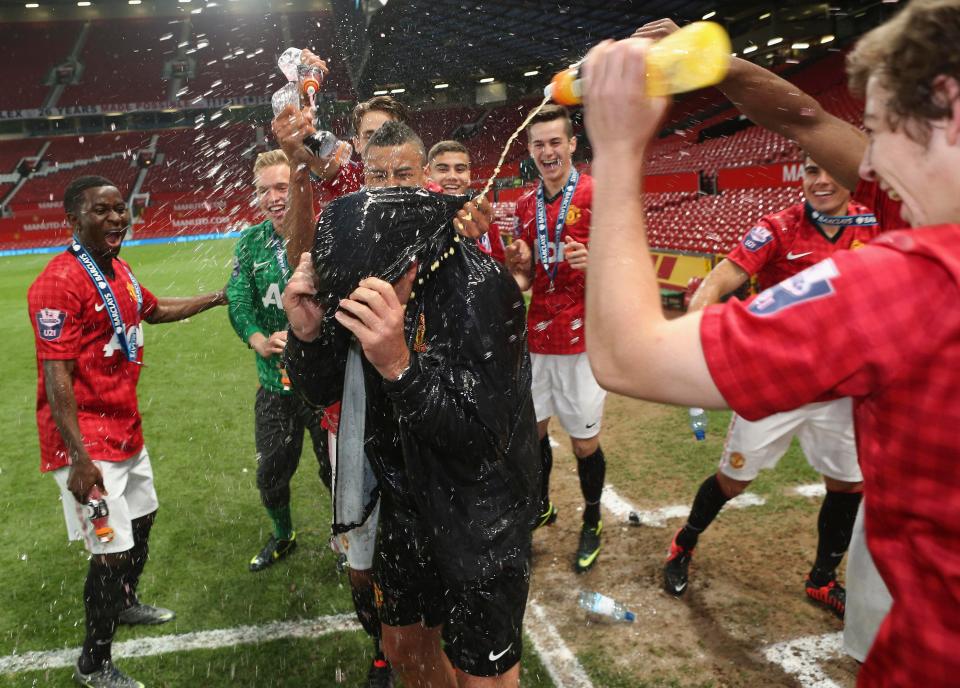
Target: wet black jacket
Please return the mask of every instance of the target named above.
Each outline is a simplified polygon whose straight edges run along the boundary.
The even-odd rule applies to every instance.
[[[529,527],[539,506],[539,446],[531,394],[531,367],[527,346],[525,309],[522,295],[508,272],[469,241],[460,241],[448,223],[433,237],[433,246],[416,251],[423,283],[415,285],[415,295],[407,305],[405,330],[411,351],[411,369],[397,382],[388,382],[364,359],[367,402],[365,443],[388,504],[419,514],[430,534],[432,555],[442,571],[458,580],[484,579],[502,565],[521,565],[529,555]],[[341,397],[346,356],[342,327],[328,316],[319,339],[307,344],[290,335],[287,346],[287,368],[294,386],[315,406],[329,405]],[[320,258],[333,258],[319,249]]]

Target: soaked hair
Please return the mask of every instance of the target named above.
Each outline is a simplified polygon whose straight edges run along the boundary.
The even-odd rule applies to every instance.
[[[426,156],[424,144],[418,135],[406,124],[396,121],[391,121],[383,124],[371,137],[364,152],[374,147],[396,147],[411,143],[416,147],[420,155],[422,164],[426,164]]]
[[[469,151],[463,143],[453,140],[445,140],[439,142],[432,146],[427,156],[427,163],[432,162],[435,157],[447,153],[461,153],[466,155],[469,162],[470,158]]]
[[[407,123],[410,118],[408,108],[402,103],[396,99],[387,95],[374,97],[366,101],[358,103],[353,109],[351,117],[351,121],[355,134],[359,135],[362,117],[372,111],[377,111],[382,112],[392,117],[394,121],[402,123]]]
[[[574,134],[573,125],[567,108],[561,105],[551,104],[547,104],[532,118],[526,128],[528,138],[532,127],[536,124],[558,120],[563,120],[565,132],[568,138],[573,138]]]
[[[865,93],[867,81],[873,75],[877,75],[890,95],[886,104],[888,125],[894,130],[903,122],[907,136],[924,145],[929,139],[932,121],[948,117],[951,111],[950,104],[934,92],[934,82],[938,76],[948,76],[960,81],[960,3],[956,0],[913,0],[896,17],[864,35],[846,59],[850,90],[861,96]]]
[[[116,187],[115,183],[104,177],[96,175],[79,176],[72,180],[68,185],[64,193],[63,206],[66,213],[75,215],[78,214],[81,208],[85,191],[92,188],[97,188],[105,186],[109,186]]]
[[[261,170],[267,167],[278,165],[289,165],[287,155],[280,149],[275,149],[260,153],[256,158],[253,167],[253,172],[255,179]]]

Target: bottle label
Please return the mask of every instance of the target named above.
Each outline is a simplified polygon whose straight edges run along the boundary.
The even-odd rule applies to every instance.
[[[615,612],[615,603],[613,599],[604,595],[596,593],[593,606],[596,613],[610,616],[614,616]]]

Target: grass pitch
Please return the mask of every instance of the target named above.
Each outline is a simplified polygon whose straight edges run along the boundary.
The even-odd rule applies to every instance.
[[[247,572],[247,563],[269,535],[269,524],[256,492],[253,438],[253,402],[257,384],[252,353],[233,333],[223,307],[181,323],[145,327],[145,363],[138,389],[146,441],[154,467],[161,508],[151,539],[151,559],[140,586],[144,600],[177,610],[177,620],[161,627],[118,630],[117,641],[353,612],[347,581],[336,573],[327,541],[330,507],[307,436],[300,469],[293,480],[293,512],[300,548],[289,560],[256,575]],[[807,629],[821,627],[821,614],[804,608],[791,579],[775,599],[745,600],[732,612],[710,596],[709,581],[731,580],[723,552],[742,557],[789,522],[808,536],[791,554],[794,567],[812,555],[817,503],[782,497],[784,486],[818,480],[794,447],[777,470],[764,472],[752,489],[768,497],[767,506],[726,516],[714,527],[695,582],[703,591],[693,610],[716,613],[716,625],[704,626],[702,613],[687,620],[684,604],[658,594],[658,571],[674,524],[663,530],[630,529],[607,518],[607,543],[594,573],[576,578],[566,563],[575,546],[579,495],[566,437],[554,427],[560,445],[554,470],[555,498],[562,502],[561,524],[536,535],[532,595],[543,605],[597,687],[756,685],[756,676],[767,672],[761,663],[751,675],[730,674],[724,663],[730,647],[754,653],[756,637],[777,638],[792,632],[792,618],[799,612]],[[82,587],[88,559],[80,543],[67,543],[57,490],[51,477],[40,475],[35,420],[36,366],[32,332],[26,308],[26,289],[52,255],[0,258],[0,324],[8,342],[1,362],[0,430],[5,441],[0,457],[0,548],[4,601],[0,608],[0,655],[78,647],[83,637]],[[707,443],[692,442],[684,409],[609,398],[602,439],[609,460],[607,481],[640,509],[690,501],[701,481],[716,467],[729,413],[712,412]],[[119,666],[151,686],[355,686],[363,683],[371,646],[360,631],[307,640],[287,640],[118,661]],[[144,285],[159,296],[180,296],[220,288],[229,276],[233,240],[125,248],[123,253]],[[632,629],[589,622],[575,604],[579,587],[601,590],[636,605],[642,616]],[[15,686],[72,686],[69,668],[0,676],[0,684]],[[553,685],[528,642],[524,654],[523,687],[543,688]],[[703,627],[730,631],[732,639],[718,655],[704,639]],[[676,660],[675,633],[686,633],[700,654]],[[790,600],[788,620],[768,623],[785,598]],[[667,633],[652,613],[657,610],[680,630]],[[662,638],[661,646],[635,634],[645,629]],[[741,632],[745,616],[750,618],[752,633]],[[770,576],[778,576],[777,563],[767,562]],[[756,588],[752,577],[743,595]]]

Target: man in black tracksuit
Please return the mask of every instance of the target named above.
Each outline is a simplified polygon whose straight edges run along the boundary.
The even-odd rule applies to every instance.
[[[464,201],[410,189],[391,188],[358,192],[332,202],[320,217],[313,260],[305,253],[283,297],[294,335],[288,338],[286,360],[292,383],[312,404],[321,406],[350,395],[349,356],[352,332],[362,350],[363,444],[380,486],[381,505],[376,574],[383,600],[380,611],[387,657],[409,685],[466,685],[472,676],[498,677],[497,685],[517,686],[522,639],[521,627],[529,582],[530,526],[538,506],[539,465],[536,426],[532,405],[523,298],[509,274],[471,241],[457,236],[450,221]],[[411,168],[423,174],[423,145],[405,124],[384,125],[371,140],[366,153],[368,171],[391,177]],[[304,187],[290,195],[303,204]],[[314,260],[319,274],[319,290],[314,280]]]

